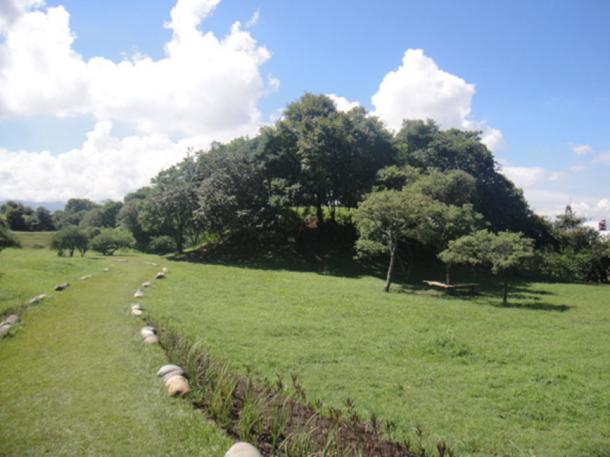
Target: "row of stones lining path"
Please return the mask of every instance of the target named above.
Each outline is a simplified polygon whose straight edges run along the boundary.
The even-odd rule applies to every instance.
[[[232,443],[214,424],[204,420],[201,413],[191,409],[190,402],[166,397],[155,374],[159,366],[166,364],[164,353],[158,345],[144,346],[139,331],[141,320],[130,318],[130,299],[135,288],[158,272],[158,267],[135,258],[112,266],[109,272],[97,274],[86,281],[74,281],[51,306],[41,306],[31,309],[22,316],[23,327],[14,338],[5,339],[0,346],[0,457],[52,455],[57,456],[222,456]]]

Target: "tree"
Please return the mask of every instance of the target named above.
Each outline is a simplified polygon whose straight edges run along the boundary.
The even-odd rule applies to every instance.
[[[134,238],[126,230],[118,228],[113,229],[109,228],[103,228],[98,235],[91,240],[91,249],[105,256],[111,256],[118,250],[128,249],[128,248],[132,247],[135,242]]]
[[[279,224],[286,220],[290,202],[285,198],[287,190],[280,180],[266,181],[262,168],[256,163],[255,158],[239,147],[230,144],[215,151],[216,157],[209,165],[208,170],[210,174],[204,179],[198,190],[199,206],[196,213],[203,227],[209,232],[222,236],[239,234],[243,237],[252,239],[270,232]]]
[[[51,241],[51,248],[57,250],[58,256],[64,256],[64,251],[68,251],[70,258],[74,255],[75,250],[78,250],[83,257],[89,248],[89,237],[85,231],[75,226],[66,226],[55,233]]]
[[[487,266],[493,274],[500,277],[503,282],[503,305],[507,305],[508,283],[510,274],[519,268],[523,266],[523,262],[533,256],[533,240],[525,237],[521,233],[505,232],[493,233],[486,230],[480,230],[470,235],[467,235],[450,242],[448,248],[439,254],[439,258],[445,263],[479,265]]]
[[[30,231],[30,222],[33,215],[33,209],[20,203],[13,201],[9,201],[0,206],[0,212],[4,217],[9,229],[15,231]]]
[[[41,231],[52,231],[56,229],[52,216],[51,212],[46,208],[41,206],[36,208],[34,216],[35,223],[34,230]]]
[[[9,230],[5,221],[0,217],[0,251],[6,248],[13,247],[20,247],[20,244],[13,234]]]
[[[328,96],[307,94],[287,106],[283,118],[274,126],[263,130],[257,152],[258,161],[263,167],[268,184],[277,179],[285,180],[287,186],[297,189],[295,206],[315,206],[319,223],[323,221],[323,206],[330,206],[332,216],[337,205],[355,207],[363,194],[370,190],[379,169],[396,162],[396,153],[391,136],[377,118],[368,115],[363,108],[355,108],[346,113],[338,111],[334,103]]]
[[[429,198],[419,193],[406,191],[384,190],[369,194],[359,206],[354,215],[354,222],[359,233],[359,238],[356,244],[356,249],[359,256],[385,254],[389,255],[389,261],[384,289],[388,293],[391,284],[399,243],[422,239],[425,235],[426,226],[425,221],[426,208],[432,203]]]
[[[168,235],[174,239],[178,252],[182,253],[188,238],[195,239],[201,232],[200,220],[193,216],[199,205],[198,201],[197,190],[200,179],[197,173],[197,166],[194,158],[189,156],[180,163],[159,173],[153,180],[150,192],[141,208],[141,215],[139,220],[146,231],[160,235]]]

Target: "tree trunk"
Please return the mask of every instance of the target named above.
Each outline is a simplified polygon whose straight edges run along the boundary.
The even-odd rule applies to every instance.
[[[451,266],[448,264],[445,265],[446,271],[446,283],[447,285],[451,284]]]
[[[504,278],[504,282],[503,301],[503,305],[506,306],[507,304],[508,286],[508,282],[507,278]]]
[[[316,214],[318,227],[320,227],[324,222],[324,216],[322,206],[322,204],[318,203],[316,206]]]
[[[393,272],[395,263],[396,251],[396,247],[397,243],[392,239],[390,242],[390,261],[387,272],[386,280],[384,288],[384,292],[389,292]]]

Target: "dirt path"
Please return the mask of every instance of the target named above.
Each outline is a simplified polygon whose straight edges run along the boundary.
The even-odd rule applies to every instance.
[[[15,337],[0,342],[0,457],[42,456],[222,456],[231,443],[214,425],[209,423],[185,401],[168,399],[164,396],[162,385],[155,377],[155,370],[166,361],[160,347],[145,347],[138,332],[140,321],[128,315],[133,292],[141,282],[152,277],[156,270],[140,257],[130,257],[128,263],[103,262],[98,273],[91,280],[80,282],[71,277],[73,285],[56,297],[53,304],[30,309],[24,317],[24,326]],[[108,274],[100,271],[106,264],[112,269]],[[146,293],[155,293],[153,285]]]

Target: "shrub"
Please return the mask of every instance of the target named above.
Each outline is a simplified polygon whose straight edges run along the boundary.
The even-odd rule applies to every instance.
[[[15,237],[12,232],[9,231],[5,226],[0,223],[0,251],[5,248],[12,247],[20,247],[20,243]]]
[[[85,231],[75,226],[66,226],[54,234],[51,243],[51,248],[57,250],[58,256],[63,256],[66,250],[72,258],[75,250],[78,250],[83,257],[89,248],[89,238]]]
[[[176,244],[172,238],[164,235],[165,236],[158,236],[153,238],[149,244],[149,249],[153,252],[160,254],[167,254],[176,251]]]
[[[105,229],[101,229],[100,233],[91,240],[91,248],[95,251],[100,253],[105,256],[112,255],[118,250],[122,250],[130,248],[136,242],[131,235],[123,229],[111,229],[107,228]]]

